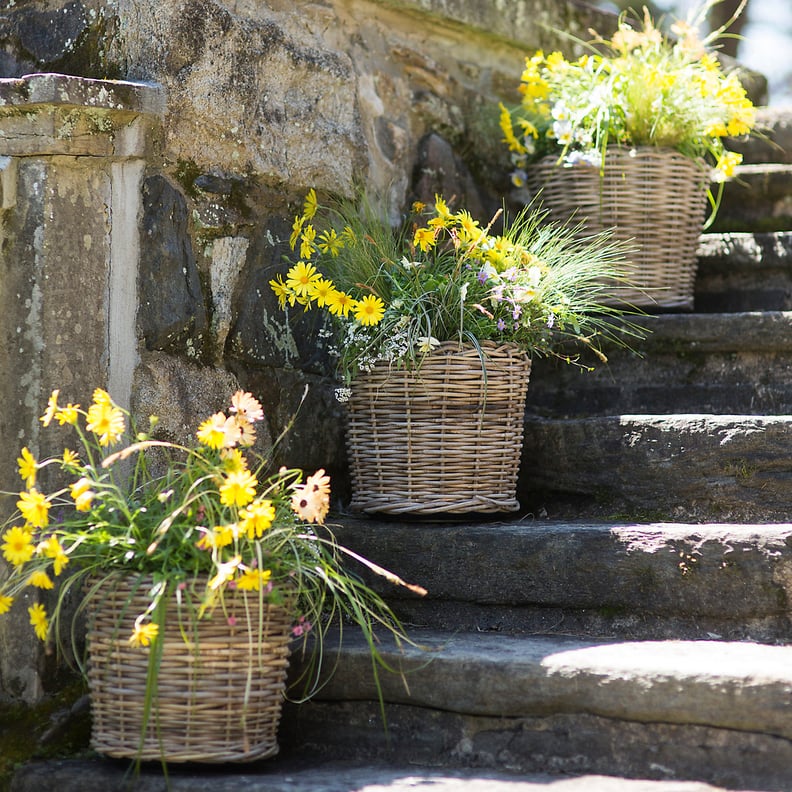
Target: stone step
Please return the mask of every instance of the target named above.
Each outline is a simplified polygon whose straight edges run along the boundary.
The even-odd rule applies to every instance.
[[[304,755],[286,760],[277,758],[234,768],[170,767],[167,788],[163,771],[156,767],[146,766],[131,783],[124,766],[108,760],[94,759],[53,760],[30,763],[16,772],[12,787],[13,792],[39,792],[56,789],[60,792],[104,792],[120,790],[131,792],[160,792],[167,789],[177,792],[236,792],[242,788],[247,792],[410,792],[425,788],[435,792],[548,792],[549,787],[554,792],[726,792],[726,788],[695,781],[655,780],[623,778],[601,775],[549,775],[546,770],[535,773],[509,773],[507,768],[444,768],[421,766],[413,761],[405,761],[397,765],[369,761],[351,762],[330,761],[318,762]]]
[[[735,178],[725,183],[721,202],[715,219],[709,230],[713,232],[771,232],[792,230],[792,164],[782,163],[760,163],[737,166]]]
[[[792,312],[767,312],[710,314],[664,314],[641,318],[636,322],[649,331],[644,341],[633,342],[634,351],[617,348],[607,349],[608,363],[603,365],[593,357],[584,357],[581,362],[596,366],[592,372],[551,357],[534,361],[527,396],[528,415],[551,417],[610,415],[624,413],[712,413],[716,414],[777,415],[792,413]]]
[[[755,133],[746,138],[728,140],[726,144],[728,149],[742,153],[744,164],[775,163],[792,164],[792,107],[768,107],[757,107]]]
[[[668,638],[750,640],[760,642],[792,641],[792,524],[759,525],[604,522],[563,522],[526,517],[508,521],[436,523],[342,519],[332,529],[341,543],[368,558],[381,561],[407,581],[424,586],[429,591],[424,598],[370,577],[367,581],[384,595],[404,623],[447,630],[611,636],[635,639],[663,639]]]
[[[698,267],[694,294],[695,312],[792,311],[792,232],[773,233],[731,233],[702,235],[698,253]]]
[[[792,414],[775,416],[691,414],[634,415],[626,414],[586,418],[559,419],[527,418],[525,425],[524,460],[519,479],[518,496],[522,505],[538,514],[542,509],[553,519],[622,515],[645,520],[764,522],[787,520],[792,496]]]
[[[668,641],[632,642],[586,640],[569,636],[516,636],[503,634],[414,631],[413,637],[423,648],[404,647],[402,652],[383,644],[384,659],[406,674],[380,674],[378,685],[384,699],[387,734],[382,727],[367,644],[353,635],[346,636],[334,676],[315,701],[287,711],[281,745],[308,755],[338,758],[375,757],[382,760],[502,768],[518,772],[543,771],[604,774],[631,777],[700,780],[733,788],[792,789],[792,647],[763,645],[746,642]]]

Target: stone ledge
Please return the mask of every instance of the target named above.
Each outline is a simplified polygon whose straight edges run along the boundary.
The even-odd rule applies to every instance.
[[[526,518],[507,521],[432,523],[339,518],[330,526],[339,542],[363,556],[383,564],[405,580],[429,589],[423,599],[375,578],[366,582],[379,590],[407,623],[438,628],[528,633],[626,636],[646,638],[735,638],[766,642],[792,639],[787,600],[792,598],[792,524],[764,524],[760,525],[603,522],[567,522]]]
[[[36,73],[17,78],[0,79],[0,116],[11,110],[21,111],[37,105],[50,105],[122,111],[150,115],[162,116],[166,108],[166,96],[164,88],[158,84],[113,80],[92,79],[55,73]]]
[[[150,141],[149,129],[164,116],[166,104],[164,88],[155,84],[90,79],[60,74],[33,74],[17,79],[0,79],[0,154],[7,156],[87,156],[120,158],[143,157],[148,153]]]
[[[570,49],[569,33],[584,39],[588,38],[588,30],[592,28],[603,34],[610,34],[616,27],[617,14],[568,0],[511,0],[507,3],[483,3],[478,0],[374,0],[379,4],[395,6],[402,10],[411,10],[468,28],[472,28],[530,48],[557,48]]]
[[[699,277],[705,267],[710,272],[728,273],[736,267],[742,267],[758,270],[774,268],[792,269],[792,232],[748,233],[744,232],[705,233],[700,238],[697,254],[699,265]]]
[[[738,166],[735,171],[735,178],[725,183],[720,207],[710,230],[714,232],[771,232],[792,230],[792,165],[781,163],[758,163]]]
[[[380,673],[379,683],[385,702],[480,717],[518,717],[553,714],[586,714],[632,722],[707,726],[792,739],[792,706],[788,698],[792,685],[792,647],[739,642],[695,641],[628,642],[578,639],[564,636],[511,636],[500,634],[459,634],[412,630],[409,637],[427,650],[406,646],[400,650],[385,640],[381,649],[389,665],[406,670],[406,684],[399,674]],[[345,632],[335,673],[317,696],[317,701],[377,701],[377,689],[372,675],[368,644],[360,635]],[[329,657],[337,648],[328,645],[324,650]]]
[[[612,345],[605,350],[609,361],[603,365],[591,355],[581,354],[582,362],[594,366],[591,372],[550,357],[533,361],[526,406],[529,414],[548,417],[609,415],[626,413],[645,414],[786,415],[792,412],[792,315],[790,311],[750,311],[729,313],[662,314],[634,319],[648,330],[646,339],[631,344],[639,355]],[[766,289],[784,293],[783,276],[779,273],[774,280],[767,279]],[[712,293],[718,283],[713,276],[706,288]],[[751,295],[747,286],[743,289],[747,300]],[[736,278],[739,267],[735,267],[730,276]],[[783,302],[779,293],[775,301]]]
[[[372,761],[350,762],[319,762],[307,752],[290,760],[272,759],[250,765],[208,771],[195,767],[169,767],[169,788],[175,792],[235,792],[243,787],[246,792],[348,792],[355,790],[370,792],[408,792],[426,788],[436,792],[546,792],[551,789],[555,792],[726,792],[718,788],[698,782],[654,781],[592,775],[578,776],[552,776],[542,771],[516,775],[504,768],[499,770],[423,767],[410,758],[397,765],[380,764]],[[124,789],[136,792],[161,792],[164,788],[164,775],[156,767],[147,767],[131,782],[123,765],[105,759],[32,762],[15,774],[12,792],[40,792],[44,789],[57,789],[61,792],[102,792]]]
[[[580,518],[581,498],[586,502],[586,514],[652,514],[659,518],[694,521],[766,522],[783,521],[789,518],[789,484],[792,473],[792,416],[689,414],[623,415],[563,420],[526,419],[525,427],[525,462],[517,495],[534,509],[541,502],[554,518],[566,517],[563,501],[571,495],[578,496],[576,515]]]

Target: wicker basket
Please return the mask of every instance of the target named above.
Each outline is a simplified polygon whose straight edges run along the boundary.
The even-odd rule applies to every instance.
[[[347,442],[351,464],[353,495],[351,508],[356,511],[419,515],[513,511],[520,507],[515,494],[522,444],[525,399],[531,364],[526,354],[513,344],[481,343],[483,360],[474,345],[446,342],[425,358],[417,371],[396,370],[382,364],[353,382],[348,414]]]
[[[92,748],[110,757],[173,762],[223,763],[252,761],[277,754],[277,732],[288,661],[291,620],[286,608],[266,604],[260,609],[258,592],[227,592],[210,619],[194,620],[194,608],[179,607],[174,600],[168,603],[165,628],[157,640],[162,642],[162,657],[145,735],[143,728],[150,649],[132,648],[128,642],[137,616],[149,606],[148,585],[134,587],[130,579],[120,578],[114,588],[104,591],[89,605],[89,686],[93,720]]]
[[[616,239],[633,242],[636,248],[625,270],[630,287],[614,287],[614,297],[641,308],[692,309],[697,260],[696,253],[705,215],[708,172],[704,165],[671,149],[648,147],[625,149],[610,147],[607,153],[604,174],[596,167],[581,164],[570,167],[558,167],[556,157],[544,157],[529,170],[528,190],[538,194],[552,221],[585,221],[586,230],[592,232],[613,228]]]

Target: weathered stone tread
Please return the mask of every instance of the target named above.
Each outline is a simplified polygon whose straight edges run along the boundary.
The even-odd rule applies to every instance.
[[[556,495],[588,496],[592,508],[624,510],[626,514],[655,513],[655,519],[683,521],[771,522],[788,520],[792,473],[792,415],[626,414],[587,418],[560,420],[527,418],[525,425],[525,461],[521,475],[524,503],[536,504],[540,494],[551,502]],[[551,517],[564,516],[548,511]]]
[[[521,519],[438,523],[424,523],[345,518],[334,521],[333,529],[339,541],[372,560],[386,559],[391,569],[410,582],[427,587],[427,596],[419,597],[387,583],[371,580],[407,623],[451,630],[564,633],[586,636],[608,635],[639,639],[676,638],[696,639],[711,638],[773,642],[792,640],[789,604],[792,600],[792,524],[709,524],[560,521],[525,516]]]

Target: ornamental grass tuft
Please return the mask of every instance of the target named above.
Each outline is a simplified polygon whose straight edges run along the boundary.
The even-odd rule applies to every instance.
[[[381,361],[397,367],[415,367],[443,341],[475,344],[486,341],[515,343],[532,356],[558,355],[569,361],[579,358],[565,343],[571,341],[594,349],[599,355],[604,341],[619,343],[641,335],[641,330],[623,319],[631,307],[613,299],[614,289],[625,282],[622,268],[629,246],[612,239],[610,232],[587,234],[579,226],[546,222],[546,213],[530,205],[512,219],[499,212],[486,224],[437,195],[432,206],[416,202],[397,225],[390,223],[388,207],[362,192],[356,200],[331,199],[321,204],[312,189],[304,201],[303,212],[294,219],[288,270],[269,281],[283,311],[324,310],[335,328],[339,374],[346,384]]]

